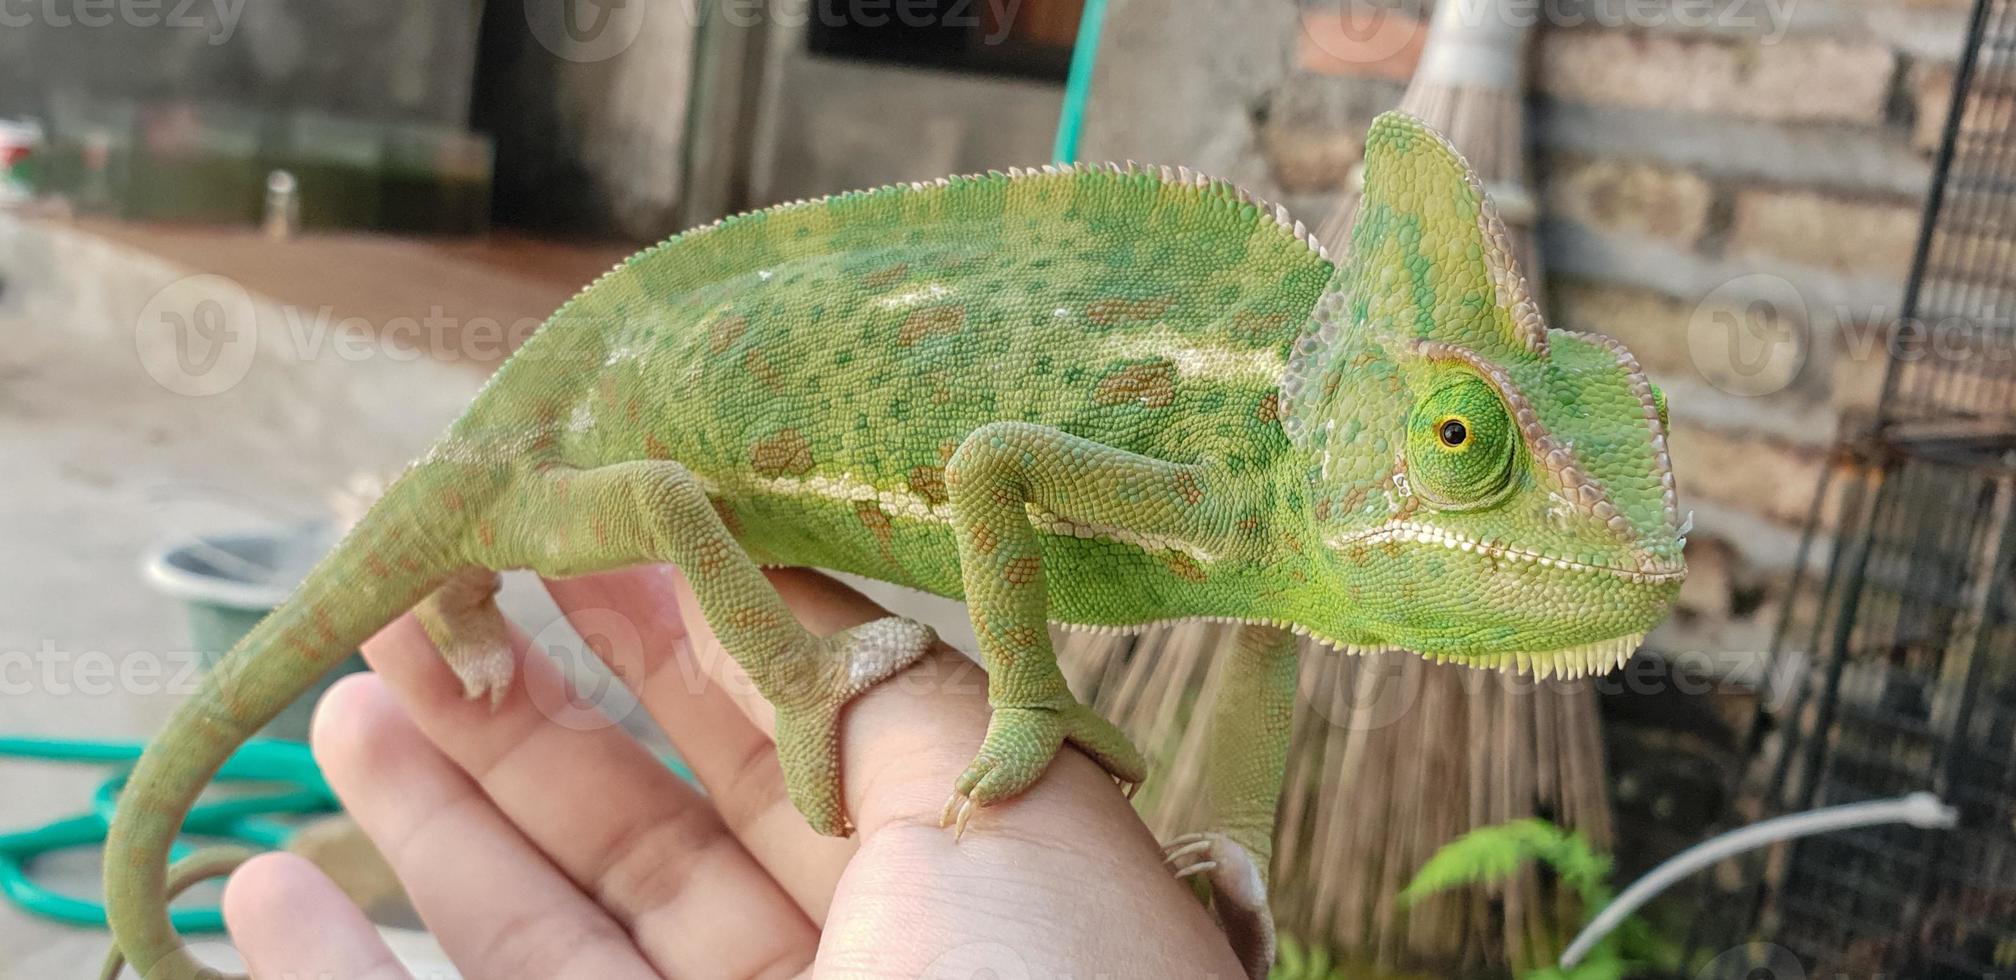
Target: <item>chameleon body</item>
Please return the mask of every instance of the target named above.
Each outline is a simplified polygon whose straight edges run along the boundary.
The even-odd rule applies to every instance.
[[[884,188],[736,216],[644,251],[581,292],[505,365],[433,450],[413,465],[296,594],[235,649],[147,751],[123,796],[107,852],[107,888],[118,945],[149,978],[195,976],[163,909],[182,877],[163,868],[177,823],[228,752],[348,650],[414,605],[472,695],[500,692],[512,669],[492,595],[497,568],[564,576],[654,561],[679,565],[725,646],[777,708],[778,747],[792,799],[821,833],[849,832],[839,788],[836,716],[845,701],[924,652],[930,632],[895,618],[823,638],[805,632],[757,569],[808,564],[886,579],[969,602],[994,711],[984,744],[947,804],[948,824],[1022,793],[1069,741],[1128,785],[1145,779],[1143,758],[1116,729],[1073,699],[1054,661],[1047,624],[1120,629],[1199,616],[1247,623],[1218,706],[1209,784],[1220,826],[1175,848],[1207,876],[1229,931],[1256,972],[1272,953],[1263,882],[1293,700],[1292,630],[1353,650],[1397,647],[1465,663],[1578,674],[1615,665],[1668,607],[1683,574],[1679,520],[1664,445],[1664,402],[1619,345],[1543,326],[1475,177],[1438,134],[1391,114],[1370,131],[1364,196],[1348,259],[1334,263],[1285,213],[1188,171],[1108,167],[1047,168]]]

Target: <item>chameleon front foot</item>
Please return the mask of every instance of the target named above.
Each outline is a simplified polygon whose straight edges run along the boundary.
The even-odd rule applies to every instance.
[[[1202,882],[1214,915],[1248,973],[1255,980],[1266,976],[1275,955],[1276,937],[1262,868],[1250,850],[1222,833],[1206,832],[1185,834],[1169,840],[1163,847],[1165,858],[1176,878]]]
[[[1129,794],[1146,778],[1146,760],[1116,726],[1075,700],[1066,707],[1002,707],[994,709],[981,750],[959,779],[941,815],[941,827],[955,827],[955,838],[962,835],[973,814],[979,809],[1020,795],[1038,780],[1067,739],[1098,762]]]
[[[775,738],[789,798],[816,831],[827,836],[849,836],[854,830],[842,797],[840,738],[840,711],[850,699],[919,659],[932,648],[936,637],[929,627],[898,617],[886,617],[812,642],[810,651],[786,665],[793,676],[780,680],[777,688],[764,692],[776,707]]]
[[[469,700],[488,700],[493,708],[501,704],[516,674],[516,661],[510,644],[508,623],[493,599],[501,584],[500,575],[488,569],[474,568],[457,573],[414,608],[419,622],[462,685]]]

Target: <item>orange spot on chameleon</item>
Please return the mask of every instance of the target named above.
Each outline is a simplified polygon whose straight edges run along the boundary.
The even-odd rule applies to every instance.
[[[999,545],[999,539],[992,529],[983,525],[974,528],[971,532],[971,537],[975,551],[982,555],[992,554]]]
[[[1180,552],[1169,552],[1164,555],[1164,563],[1168,569],[1179,577],[1195,582],[1202,582],[1206,580],[1206,574],[1202,568],[1190,555]]]
[[[1095,324],[1103,327],[1121,324],[1152,321],[1166,313],[1175,306],[1175,299],[1170,297],[1142,299],[1119,297],[1110,297],[1095,301],[1087,307],[1086,316]]]
[[[1176,366],[1166,359],[1149,363],[1132,365],[1116,369],[1100,380],[1093,394],[1094,403],[1100,405],[1113,405],[1137,403],[1149,408],[1163,408],[1173,404],[1175,397]]]
[[[747,317],[737,312],[718,317],[707,326],[709,353],[718,354],[725,352],[737,342],[746,332],[748,324]]]
[[[1035,580],[1040,571],[1040,560],[1033,556],[1022,556],[1010,560],[1003,569],[1003,579],[1011,585],[1020,586],[1029,584]]]
[[[898,346],[909,347],[929,337],[956,333],[964,327],[967,312],[962,304],[945,304],[913,310],[905,319],[898,333]]]
[[[805,474],[814,467],[810,441],[795,428],[786,428],[751,445],[749,452],[750,465],[760,475],[770,477]]]
[[[1294,318],[1289,314],[1280,312],[1270,313],[1259,313],[1248,311],[1235,314],[1232,323],[1233,329],[1248,336],[1256,338],[1266,338],[1282,333],[1294,324]]]
[[[865,289],[872,291],[884,289],[904,280],[909,275],[909,267],[907,263],[899,263],[868,272],[862,279],[862,284]]]
[[[338,639],[330,613],[324,605],[317,603],[313,610],[312,617],[318,633],[326,643],[334,644]]]
[[[946,503],[950,499],[945,478],[945,472],[942,466],[921,465],[912,468],[907,475],[907,484],[910,490],[934,506]]]
[[[745,354],[743,361],[744,370],[761,384],[772,390],[779,390],[782,382],[782,374],[770,361],[761,349],[753,348]]]
[[[885,545],[889,543],[893,535],[893,524],[888,516],[875,501],[869,500],[856,501],[855,516],[866,529]]]

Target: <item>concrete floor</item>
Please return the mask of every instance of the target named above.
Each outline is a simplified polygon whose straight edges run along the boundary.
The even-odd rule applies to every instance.
[[[66,228],[48,232],[11,223],[0,213],[0,274],[9,281],[0,303],[0,523],[0,579],[0,734],[101,739],[141,739],[152,733],[192,682],[194,659],[177,604],[149,590],[140,574],[141,555],[154,543],[204,531],[269,527],[327,515],[328,493],[360,473],[396,472],[466,401],[483,378],[481,371],[406,357],[338,358],[333,346],[308,354],[275,343],[273,308],[259,310],[260,357],[240,384],[208,398],[177,394],[153,379],[135,334],[139,315],[182,270]],[[107,945],[105,932],[54,925],[0,901],[0,978],[88,976]],[[103,771],[0,759],[0,829],[15,830],[83,811]],[[37,865],[44,880],[81,896],[97,895],[96,855],[87,850],[59,855]]]
[[[8,462],[0,497],[0,621],[0,732],[72,738],[142,739],[151,733],[192,682],[194,661],[176,604],[143,585],[138,558],[151,543],[193,531],[283,523],[320,514],[325,493],[358,472],[392,467],[442,419],[412,417],[412,433],[377,433],[377,440],[347,440],[348,452],[295,440],[281,417],[227,401],[181,397],[149,381],[128,346],[78,343],[78,333],[43,320],[0,315],[0,459]],[[82,976],[105,948],[104,933],[53,925],[0,903],[0,977]],[[18,828],[81,811],[103,773],[94,769],[0,761],[0,828]],[[46,861],[48,880],[84,896],[96,893],[96,855],[81,851]],[[475,378],[456,372],[461,387],[473,388]]]

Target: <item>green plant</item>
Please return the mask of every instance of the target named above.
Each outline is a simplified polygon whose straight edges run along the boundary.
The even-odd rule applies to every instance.
[[[1279,936],[1277,956],[1268,976],[1268,980],[1346,980],[1345,975],[1333,960],[1329,951],[1321,945],[1304,943],[1285,933]]]
[[[1402,904],[1412,904],[1441,891],[1466,886],[1503,883],[1528,862],[1539,862],[1579,899],[1586,920],[1607,905],[1615,896],[1608,882],[1614,865],[1609,857],[1596,852],[1582,835],[1564,830],[1544,819],[1529,818],[1476,830],[1442,847],[1424,864],[1400,896]],[[1642,921],[1634,919],[1596,945],[1574,968],[1566,971],[1550,964],[1521,973],[1522,980],[1620,980],[1646,964],[1657,944]]]

